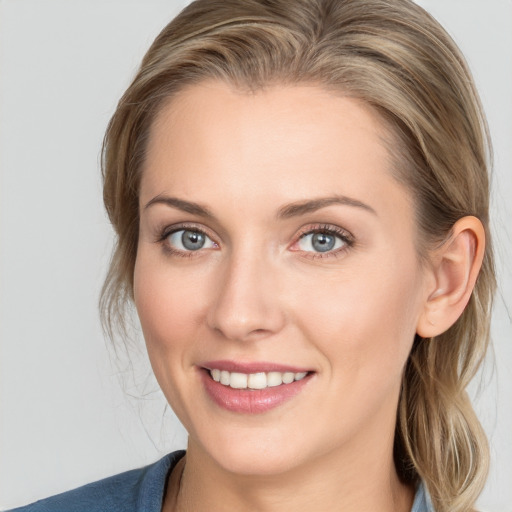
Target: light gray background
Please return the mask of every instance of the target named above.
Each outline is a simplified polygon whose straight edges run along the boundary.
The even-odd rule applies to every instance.
[[[0,508],[20,505],[120,471],[150,463],[168,451],[185,445],[186,434],[171,414],[162,424],[163,400],[148,375],[143,348],[136,357],[136,372],[122,371],[124,363],[112,363],[99,326],[97,300],[111,246],[111,231],[102,209],[98,159],[103,132],[116,103],[154,36],[188,2],[181,0],[0,0],[0,483]],[[493,323],[496,369],[490,360],[484,373],[484,386],[476,403],[492,445],[491,477],[479,503],[481,510],[512,512],[512,330],[509,310],[512,306],[512,13],[512,0],[422,0],[422,4],[444,24],[465,52],[475,75],[489,119],[496,155],[493,208],[500,286]],[[145,394],[143,401],[130,397]]]

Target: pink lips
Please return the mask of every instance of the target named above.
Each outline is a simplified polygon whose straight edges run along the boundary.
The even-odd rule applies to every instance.
[[[295,373],[308,372],[308,369],[272,363],[239,363],[231,361],[210,361],[202,364],[200,373],[203,384],[208,395],[217,405],[232,412],[251,414],[263,413],[275,408],[296,396],[307,384],[311,380],[312,374],[310,373],[302,379],[288,384],[258,390],[246,389],[234,389],[215,381],[211,378],[209,370],[215,368],[221,370],[248,374],[262,372],[291,372]]]

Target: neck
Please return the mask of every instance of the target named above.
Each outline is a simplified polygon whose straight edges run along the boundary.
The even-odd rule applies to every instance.
[[[195,444],[190,441],[183,472],[179,468],[171,474],[164,512],[186,512],[227,511],[236,510],[242,512],[254,511],[269,512],[288,509],[298,512],[317,510],[344,512],[367,512],[378,510],[382,512],[407,512],[411,510],[414,493],[413,489],[400,482],[393,463],[392,447],[384,452],[376,450],[373,445],[362,452],[359,448],[352,453],[335,451],[320,455],[308,463],[307,467],[297,467],[281,474],[261,475],[240,475],[224,470]]]

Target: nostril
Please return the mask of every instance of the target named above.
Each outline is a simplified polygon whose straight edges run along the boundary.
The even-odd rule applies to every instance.
[[[229,340],[243,341],[260,339],[278,332],[284,324],[284,316],[280,306],[281,297],[275,293],[277,276],[271,270],[269,263],[255,254],[254,247],[237,246],[237,251],[233,250],[225,261],[225,265],[216,276],[215,287],[215,292],[211,299],[210,306],[207,315],[207,321],[210,328]]]

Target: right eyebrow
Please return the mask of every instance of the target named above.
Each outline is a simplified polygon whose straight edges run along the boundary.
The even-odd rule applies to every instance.
[[[194,202],[187,201],[173,197],[162,195],[158,195],[153,198],[144,206],[144,210],[156,204],[163,204],[183,211],[189,213],[210,219],[214,219],[214,215],[206,207]]]

